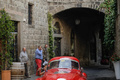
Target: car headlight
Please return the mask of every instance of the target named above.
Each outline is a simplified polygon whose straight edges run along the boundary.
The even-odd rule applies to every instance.
[[[65,80],[67,79],[61,78],[56,79],[59,80]]]

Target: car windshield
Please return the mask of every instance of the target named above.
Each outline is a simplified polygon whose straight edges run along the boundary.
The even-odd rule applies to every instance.
[[[70,59],[62,59],[58,60],[55,60],[51,62],[50,63],[50,67],[49,65],[48,69],[61,68],[68,68],[75,69],[79,69],[79,65],[78,62]]]

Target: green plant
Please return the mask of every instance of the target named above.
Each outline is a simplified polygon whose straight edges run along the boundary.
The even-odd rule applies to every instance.
[[[99,8],[104,8],[105,9],[105,13],[104,24],[105,25],[104,28],[104,43],[103,41],[104,49],[103,47],[104,51],[109,51],[110,52],[114,51],[115,36],[115,27],[116,19],[117,7],[117,3],[116,5],[117,0],[105,0],[100,6]]]
[[[4,70],[10,69],[9,68],[12,63],[13,58],[12,58],[11,54],[13,53],[10,52],[12,48],[11,46],[13,38],[13,36],[11,32],[13,32],[15,28],[13,25],[13,22],[11,20],[9,15],[7,14],[9,13],[5,13],[7,12],[3,9],[4,10],[0,10],[0,37],[1,43],[2,47],[1,45],[2,49],[1,47],[0,57],[1,55],[0,59],[2,63],[2,65],[0,65],[0,68]]]
[[[119,61],[120,59],[120,57],[115,53],[111,56],[110,60],[113,61]]]
[[[54,48],[54,43],[53,30],[52,22],[53,18],[51,14],[49,12],[48,15],[48,21],[49,33],[49,50],[48,48],[49,53],[49,57],[50,59],[54,57],[55,57]]]

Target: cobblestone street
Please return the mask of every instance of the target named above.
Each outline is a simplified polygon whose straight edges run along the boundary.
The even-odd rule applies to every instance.
[[[113,70],[109,69],[108,67],[101,66],[97,67],[90,67],[86,68],[88,67],[84,68],[84,71],[87,75],[88,80],[117,80],[115,78],[115,74]]]
[[[108,68],[108,66],[99,66],[95,67],[85,67],[84,70],[85,74],[86,73],[88,77],[87,80],[116,80],[115,77],[114,71]],[[31,75],[31,78],[23,79],[26,80],[34,80],[40,76]]]

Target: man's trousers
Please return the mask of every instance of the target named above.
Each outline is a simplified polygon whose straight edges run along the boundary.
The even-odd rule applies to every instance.
[[[25,69],[25,75],[26,77],[30,77],[30,75],[29,70],[30,70],[29,67],[30,69],[30,65],[27,64],[29,63],[24,63]]]
[[[37,65],[36,76],[40,76],[38,74],[38,69],[41,68],[42,60],[40,59],[35,59],[35,61]],[[39,73],[41,72],[40,70]]]

